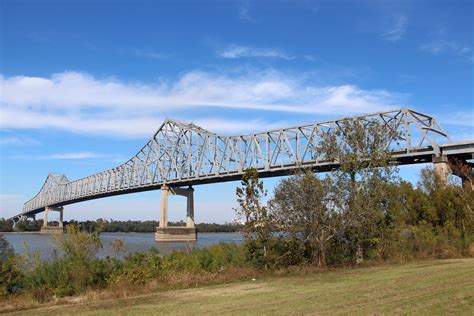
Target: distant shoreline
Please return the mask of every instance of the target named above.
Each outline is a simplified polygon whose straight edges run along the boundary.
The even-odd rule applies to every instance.
[[[12,231],[4,232],[0,231],[0,234],[22,234],[29,233],[31,234],[36,233],[40,233],[40,231],[28,231],[20,232]]]
[[[100,234],[146,234],[152,234],[155,232],[101,232]],[[1,232],[0,230],[0,235],[3,234],[38,234],[41,232],[39,231],[26,231],[18,232],[14,231],[10,232]],[[227,233],[240,233],[239,231],[231,232],[221,231],[223,232],[199,232],[199,231],[196,233],[201,234],[205,233],[208,234]]]

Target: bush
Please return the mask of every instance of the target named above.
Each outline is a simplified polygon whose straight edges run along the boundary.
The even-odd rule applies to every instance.
[[[67,235],[56,237],[55,241],[59,247],[60,255],[55,255],[50,261],[42,261],[37,257],[32,258],[27,266],[29,270],[25,279],[26,286],[38,300],[42,301],[47,299],[48,295],[55,295],[60,297],[79,293],[90,287],[105,287],[107,278],[114,266],[109,259],[105,260],[100,260],[96,258],[97,251],[101,246],[100,240],[98,234],[92,234],[82,231],[76,226],[67,226]]]
[[[3,235],[0,235],[0,263],[14,256],[14,253],[12,248],[8,242]]]
[[[221,244],[210,246],[209,248],[195,249],[189,252],[179,251],[174,251],[166,255],[162,255],[158,251],[154,250],[144,253],[132,253],[117,263],[115,271],[113,271],[108,279],[109,283],[130,283],[143,284],[150,280],[158,278],[163,278],[175,273],[192,273],[197,274],[207,272],[217,272],[230,267],[240,267],[245,265],[245,260],[243,248],[238,245],[221,243]]]
[[[21,258],[16,256],[12,256],[1,262],[0,267],[0,297],[4,297],[13,294],[19,293],[22,289],[24,281],[24,276],[20,268],[21,264]]]
[[[219,244],[210,246],[208,249],[213,258],[212,263],[210,266],[210,271],[219,271],[226,268],[235,267],[241,267],[246,265],[244,250],[242,246],[234,244],[221,243]]]
[[[20,257],[15,256],[13,250],[6,239],[0,234],[0,297],[3,297],[12,294],[18,293],[21,289],[23,281],[23,275],[20,268],[21,261]]]
[[[123,261],[118,261],[115,267],[108,278],[108,283],[137,283],[142,284],[151,279],[156,278],[161,275],[163,268],[163,261],[162,256],[157,250],[152,250],[147,253],[133,253],[124,258]]]

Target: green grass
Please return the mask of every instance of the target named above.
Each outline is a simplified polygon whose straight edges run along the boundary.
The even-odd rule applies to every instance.
[[[406,264],[331,271],[332,272],[279,277],[269,277],[258,280],[181,290],[174,290],[158,292],[121,299],[102,301],[85,304],[67,305],[38,308],[21,312],[22,315],[53,315],[57,314],[84,315],[132,315],[155,314],[172,315],[231,314],[277,314],[284,315],[293,314],[379,314],[474,315],[474,259],[453,259],[418,262]]]

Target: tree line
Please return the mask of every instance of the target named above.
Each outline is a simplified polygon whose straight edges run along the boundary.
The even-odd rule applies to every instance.
[[[119,232],[128,233],[132,232],[139,233],[146,233],[155,232],[157,227],[159,226],[159,221],[131,221],[133,220],[124,221],[100,219],[93,221],[78,221],[74,220],[68,221],[64,221],[64,226],[71,225],[78,226],[83,230],[89,232],[109,232],[114,233]],[[198,223],[196,226],[197,231],[203,233],[226,232],[237,232],[242,229],[242,225],[235,223],[226,223],[222,224],[214,223]],[[16,229],[18,231],[31,231],[29,232],[39,231],[43,225],[43,219],[39,219],[37,220],[18,221]],[[7,220],[0,218],[0,232],[10,232],[14,231],[13,226],[13,221]],[[187,226],[183,220],[178,222],[171,222],[167,224],[170,226]],[[52,221],[51,225],[57,226],[58,222]]]

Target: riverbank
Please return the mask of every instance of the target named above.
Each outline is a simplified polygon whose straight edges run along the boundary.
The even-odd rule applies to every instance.
[[[37,303],[30,305],[30,309],[13,312],[12,315],[84,315],[125,314],[129,315],[150,314],[182,315],[191,314],[317,314],[406,314],[469,314],[474,308],[474,259],[431,260],[408,263],[359,268],[336,269],[320,273],[299,271],[281,275],[262,275],[231,283],[180,290],[162,290],[138,295],[128,294],[126,298],[104,299],[97,299],[100,295],[93,293],[42,305]],[[3,311],[14,308],[3,303]]]

